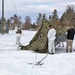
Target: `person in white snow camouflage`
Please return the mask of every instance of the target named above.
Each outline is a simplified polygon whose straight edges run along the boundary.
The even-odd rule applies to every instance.
[[[16,44],[20,45],[20,40],[22,32],[20,28],[18,28],[18,30],[16,32]]]
[[[56,30],[54,28],[53,29],[51,25],[49,25],[49,30],[47,35],[48,41],[48,50],[49,54],[54,54],[55,52],[55,46],[54,42],[56,37]]]

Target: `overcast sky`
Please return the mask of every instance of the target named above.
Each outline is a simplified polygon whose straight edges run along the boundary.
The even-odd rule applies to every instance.
[[[59,15],[61,16],[66,9],[66,6],[70,4],[71,4],[75,5],[75,0],[4,0],[5,2],[4,1],[5,7],[4,5],[5,10],[5,13],[4,14],[6,18],[8,18],[13,15],[16,14],[20,15],[22,18],[23,20],[25,17],[26,16],[30,16],[33,21],[37,18],[38,14],[40,13],[44,14],[44,12],[47,16],[51,15],[51,14],[55,8],[56,10],[57,8],[58,14]],[[1,11],[2,13],[2,7],[1,9],[2,5],[2,0],[0,0],[0,18],[2,14]]]

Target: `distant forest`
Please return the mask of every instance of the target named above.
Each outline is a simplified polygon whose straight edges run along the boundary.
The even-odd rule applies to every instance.
[[[10,28],[10,30],[12,30],[16,28],[14,27],[19,27],[24,30],[38,30],[42,24],[42,21],[45,20],[49,22],[49,24],[56,25],[54,26],[59,26],[60,28],[60,26],[64,27],[67,26],[71,26],[75,27],[75,10],[73,9],[75,9],[74,5],[69,5],[65,6],[67,7],[65,11],[65,13],[64,11],[62,15],[59,19],[59,17],[57,9],[54,9],[53,13],[52,11],[52,15],[49,15],[47,18],[46,14],[41,14],[41,12],[37,14],[39,16],[37,17],[36,18],[36,22],[32,23],[31,21],[31,17],[30,16],[26,16],[24,20],[26,21],[22,22],[21,20],[21,16],[17,16],[17,14],[15,14],[8,19],[4,18],[4,24],[8,24]],[[2,24],[2,18],[0,18],[0,24]],[[62,8],[61,9],[62,11]]]

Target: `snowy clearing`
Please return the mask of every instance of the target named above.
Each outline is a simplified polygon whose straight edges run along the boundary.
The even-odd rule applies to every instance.
[[[19,50],[17,49],[17,45],[15,45],[16,35],[15,36],[15,31],[10,31],[10,33],[8,34],[3,34],[5,35],[0,34],[0,75],[75,75],[75,54],[74,50],[72,53],[65,53],[65,51],[66,45],[65,41],[64,44],[65,46],[63,47],[57,47],[56,49],[56,53],[53,55],[49,55],[41,62],[44,63],[42,66],[34,65],[36,61],[37,62],[47,55],[48,54],[42,53],[44,54],[38,53],[36,53],[30,50],[31,51],[27,50],[29,51]],[[25,45],[27,45],[31,39],[32,39],[36,32],[37,31],[23,31],[23,33],[21,39],[21,43]],[[75,48],[75,39],[73,45],[73,51]],[[32,65],[27,63],[33,63]]]

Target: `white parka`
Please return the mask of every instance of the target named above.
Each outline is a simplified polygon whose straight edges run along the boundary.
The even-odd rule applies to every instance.
[[[56,36],[56,30],[53,28],[49,30],[47,36],[48,40],[55,40]]]

